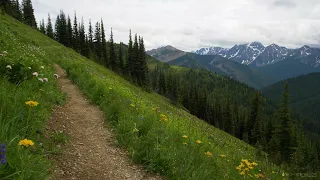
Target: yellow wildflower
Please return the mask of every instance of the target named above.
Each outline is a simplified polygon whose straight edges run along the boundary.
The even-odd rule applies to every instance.
[[[254,177],[250,174],[248,174],[249,177]]]
[[[31,140],[25,139],[24,140],[20,140],[18,145],[28,147],[29,146],[33,146],[34,144],[35,143]]]
[[[205,155],[209,157],[213,157],[213,154],[212,153],[208,151],[208,152],[205,153]]]
[[[220,157],[225,158],[227,156],[222,154],[221,153]]]
[[[273,171],[272,170],[272,174],[275,174],[277,172]]]
[[[135,107],[135,105],[134,104],[130,104],[131,107]]]
[[[239,171],[242,169],[240,168],[242,167],[238,166],[235,168]]]
[[[160,118],[163,120],[161,121],[167,122],[169,120],[165,117]]]
[[[181,136],[185,139],[188,139],[188,136],[186,135]]]
[[[187,143],[185,142],[183,142],[183,145],[187,145]]]
[[[156,111],[158,109],[156,108],[152,108],[152,111]]]
[[[111,86],[109,89],[110,90],[112,90]]]
[[[242,171],[238,174],[243,175],[245,175],[245,173],[246,172]]]
[[[40,104],[36,101],[29,101],[25,102],[25,104],[31,107],[34,107],[39,105]]]
[[[255,177],[258,178],[264,178],[264,174],[260,173],[261,174],[256,174]]]
[[[255,166],[259,165],[255,162],[250,163],[254,166]]]
[[[249,171],[249,168],[245,168],[244,171],[247,171],[245,172]]]
[[[196,141],[197,144],[201,144],[202,142],[199,140]]]
[[[160,114],[161,119],[162,118],[166,118],[166,115],[162,114]]]

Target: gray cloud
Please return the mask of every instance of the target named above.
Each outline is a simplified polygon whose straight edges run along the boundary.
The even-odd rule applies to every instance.
[[[115,42],[127,42],[129,29],[131,28],[133,33],[137,33],[144,37],[147,50],[169,44],[183,50],[191,51],[202,47],[217,46],[230,47],[235,44],[239,44],[254,41],[259,41],[266,45],[274,43],[292,48],[301,46],[305,44],[317,45],[320,41],[320,0],[225,0],[221,1],[215,0],[147,0],[67,0],[33,0],[37,20],[46,19],[49,12],[54,19],[62,8],[65,13],[73,17],[75,9],[79,18],[83,16],[87,25],[90,18],[94,23],[103,18],[106,30],[108,33],[113,26]]]

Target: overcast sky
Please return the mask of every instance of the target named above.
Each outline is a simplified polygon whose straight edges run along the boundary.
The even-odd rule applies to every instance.
[[[74,10],[79,17],[83,16],[86,25],[90,18],[95,22],[103,18],[106,30],[109,33],[111,27],[113,28],[114,38],[116,42],[122,41],[127,43],[129,29],[131,28],[133,33],[137,33],[144,37],[146,49],[151,49],[166,45],[171,45],[177,48],[188,51],[196,50],[202,47],[220,46],[225,47],[230,47],[234,45],[254,41],[258,41],[266,45],[274,43],[292,48],[298,47],[305,44],[315,46],[320,46],[320,0],[32,0],[37,20],[46,19],[49,12],[54,20],[61,8],[73,18]]]

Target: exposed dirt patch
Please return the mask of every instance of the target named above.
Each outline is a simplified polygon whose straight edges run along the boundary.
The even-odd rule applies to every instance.
[[[67,79],[67,75],[63,69],[57,65],[55,65],[56,70],[60,77],[58,80],[58,85],[62,91],[66,93],[68,97],[67,103],[64,106],[55,108],[51,119],[48,125],[50,131],[62,131],[70,137],[69,143],[65,146],[64,145],[62,154],[51,157],[57,165],[57,167],[53,174],[54,175],[53,179],[61,180],[68,179],[99,180],[103,180],[108,179],[112,180],[125,179],[161,179],[160,177],[147,172],[141,167],[132,163],[129,158],[126,151],[115,146],[115,138],[112,134],[112,129],[105,123],[103,113],[98,107],[89,103],[78,87],[74,85],[71,81]]]

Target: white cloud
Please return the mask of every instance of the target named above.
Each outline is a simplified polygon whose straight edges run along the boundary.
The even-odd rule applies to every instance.
[[[38,21],[43,18],[47,19],[47,13],[51,13],[51,17],[56,17],[60,9],[62,9],[73,18],[75,9],[79,18],[83,15],[86,25],[91,17],[93,23],[103,18],[106,30],[110,30],[113,26],[115,42],[122,41],[126,43],[128,40],[128,32],[131,27],[133,33],[137,33],[144,37],[147,49],[150,49],[169,44],[178,48],[189,51],[197,49],[201,47],[216,46],[230,47],[231,45],[255,41],[259,41],[266,45],[273,43],[290,47],[297,47],[307,44],[316,45],[320,43],[320,1],[316,0],[209,0],[102,0],[34,0],[33,3]]]

